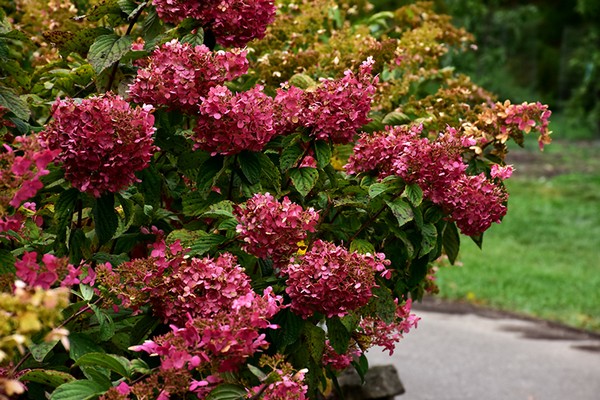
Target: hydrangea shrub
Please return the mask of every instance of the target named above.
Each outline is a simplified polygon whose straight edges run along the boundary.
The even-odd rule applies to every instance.
[[[376,345],[392,353],[420,319],[410,308],[427,293],[435,293],[434,264],[441,257],[457,260],[461,238],[469,237],[481,245],[484,232],[506,215],[508,195],[503,183],[514,170],[504,162],[509,139],[522,146],[525,135],[535,132],[541,148],[550,142],[547,105],[503,102],[443,64],[448,51],[467,51],[470,35],[433,11],[431,2],[419,2],[372,16],[367,1],[304,0],[299,2],[263,0],[226,1],[108,0],[92,4],[47,2],[57,18],[30,19],[1,11],[0,47],[8,76],[0,85],[0,399],[204,399],[318,399],[336,387],[337,373],[346,368],[367,371],[366,351]]]

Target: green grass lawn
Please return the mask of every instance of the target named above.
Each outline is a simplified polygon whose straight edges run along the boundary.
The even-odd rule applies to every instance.
[[[452,299],[462,299],[496,308],[513,311],[600,332],[600,146],[559,144],[550,145],[547,154],[540,156],[527,152],[520,153],[518,158],[527,174],[519,174],[519,163],[515,162],[518,171],[507,183],[510,196],[508,213],[501,224],[495,224],[485,235],[482,251],[467,237],[462,237],[460,260],[464,266],[442,267],[437,275],[441,297]],[[527,154],[539,161],[542,166],[526,161]],[[548,157],[546,167],[544,157]]]

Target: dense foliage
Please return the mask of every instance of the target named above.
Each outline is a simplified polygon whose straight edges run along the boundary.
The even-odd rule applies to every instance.
[[[410,306],[427,292],[436,292],[433,264],[441,257],[456,261],[461,232],[481,244],[484,232],[505,215],[508,196],[503,184],[513,169],[504,163],[509,139],[523,145],[524,135],[536,131],[540,147],[550,142],[548,107],[539,103],[496,102],[494,96],[440,62],[449,51],[467,51],[472,37],[425,1],[374,14],[369,2],[357,0],[252,1],[104,0],[92,4],[82,1],[3,0],[0,29],[0,140],[0,398],[100,399],[312,399],[336,391],[336,372],[352,365],[362,376],[368,367],[364,352],[375,345],[393,352],[397,341],[419,322]]]

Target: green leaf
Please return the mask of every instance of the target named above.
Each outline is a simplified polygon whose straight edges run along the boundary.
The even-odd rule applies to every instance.
[[[210,206],[207,211],[200,214],[200,217],[211,218],[234,218],[233,211],[234,207],[234,203],[229,200],[223,200]]]
[[[306,90],[307,89],[318,85],[317,84],[309,75],[299,73],[292,76],[289,80],[289,84],[298,88]]]
[[[450,263],[453,265],[457,259],[460,247],[460,237],[456,225],[452,222],[447,223],[443,233],[443,239],[442,237],[444,251],[448,257]]]
[[[220,175],[224,169],[224,158],[221,156],[215,156],[208,159],[200,166],[196,181],[197,187],[201,195],[205,198],[216,183]]]
[[[208,252],[215,247],[221,244],[227,240],[227,238],[221,235],[213,234],[204,234],[192,243],[190,247],[190,255],[202,255]]]
[[[119,219],[115,209],[115,199],[113,193],[105,193],[99,198],[97,198],[93,208],[93,214],[95,226],[95,230],[100,246],[110,240],[116,232],[119,223]]]
[[[123,55],[130,51],[133,40],[132,36],[128,35],[121,37],[115,34],[100,35],[90,47],[88,56],[88,60],[98,75],[104,70],[112,66],[116,62],[120,60]]]
[[[183,36],[180,40],[183,43],[188,43],[193,46],[198,46],[203,44],[204,42],[204,32],[202,29],[198,29],[195,33],[189,33]]]
[[[257,153],[259,158],[263,178],[275,189],[278,194],[281,190],[281,175],[278,169],[273,162],[266,154],[262,153]]]
[[[16,259],[9,250],[5,249],[0,249],[0,275],[7,274],[14,274],[16,270],[14,266]]]
[[[48,342],[42,341],[41,343],[35,344],[31,344],[29,347],[31,354],[36,361],[41,362],[43,361],[45,357],[49,354],[59,341],[60,340],[55,340]]]
[[[242,171],[243,175],[252,186],[260,181],[261,175],[261,164],[259,156],[256,153],[248,151],[242,151],[238,156],[238,163]]]
[[[161,196],[162,182],[161,175],[153,164],[148,167],[138,172],[138,176],[141,180],[139,187],[144,197],[145,205],[151,205],[155,208],[159,207]]]
[[[402,196],[408,199],[413,206],[418,207],[422,203],[423,199],[423,192],[421,188],[416,184],[413,183],[406,186]]]
[[[339,317],[335,317],[327,319],[326,323],[327,327],[327,335],[329,339],[331,345],[337,354],[344,354],[348,351],[349,342],[351,338],[351,334],[346,327],[341,321]]]
[[[69,345],[70,343],[69,354],[70,358],[75,361],[83,355],[88,353],[95,352],[104,352],[104,350],[86,334],[74,332],[69,334]]]
[[[0,85],[0,106],[6,108],[13,113],[19,118],[26,121],[30,118],[30,111],[25,101],[22,100],[17,93],[16,93],[11,89],[4,86]]]
[[[406,201],[401,198],[398,198],[392,201],[385,201],[392,213],[396,218],[398,222],[398,226],[402,226],[414,218],[414,213],[410,205]]]
[[[147,314],[144,314],[143,317],[138,320],[134,326],[131,331],[130,338],[130,346],[141,344],[142,340],[146,339],[155,328],[159,325],[159,321],[151,315]]]
[[[419,256],[423,256],[427,254],[433,250],[436,246],[437,242],[438,233],[434,224],[429,223],[424,225],[421,229],[422,239],[421,244],[421,248]]]
[[[318,179],[319,175],[317,169],[313,168],[297,168],[290,170],[290,177],[293,184],[297,191],[304,197],[310,192],[315,185]]]
[[[395,111],[389,113],[382,119],[381,123],[385,126],[392,126],[406,124],[411,122],[411,121],[410,117],[405,114],[401,112]]]
[[[99,332],[98,339],[101,341],[106,341],[113,337],[115,333],[115,326],[113,321],[109,314],[104,310],[93,304],[88,305],[94,312],[99,324]]]
[[[110,14],[120,14],[122,10],[119,4],[119,0],[101,0],[97,2],[87,14],[87,19],[92,22],[100,20],[103,17]]]
[[[29,382],[34,382],[53,387],[57,387],[65,383],[75,380],[73,376],[65,372],[52,370],[40,369],[33,369],[20,376],[18,380]]]
[[[379,183],[375,183],[369,186],[368,191],[369,196],[370,198],[374,198],[387,191],[393,189],[393,188],[394,187],[387,183],[383,182]]]
[[[162,22],[159,17],[154,7],[147,7],[148,11],[142,23],[142,27],[144,36],[144,40],[148,43],[149,42],[162,32]]]
[[[90,380],[75,380],[77,381],[68,382],[59,386],[50,396],[50,400],[92,400],[103,394],[108,388],[101,384]]]
[[[387,324],[391,323],[395,320],[396,316],[396,312],[397,306],[394,300],[393,294],[390,289],[384,286],[380,286],[372,289],[373,296],[372,300],[375,306],[375,310],[377,317],[378,317]]]
[[[253,365],[249,364],[247,364],[247,366],[250,372],[259,379],[259,381],[263,382],[264,381],[268,378],[268,375],[266,374],[261,370],[257,367]]]
[[[319,140],[314,142],[314,152],[316,159],[318,168],[323,168],[329,164],[333,153],[330,144],[324,141]]]
[[[323,329],[310,323],[306,323],[308,324],[304,324],[304,328],[302,336],[303,343],[307,350],[311,360],[315,362],[321,363],[323,352],[324,351],[326,335]]]
[[[300,339],[303,327],[305,323],[303,319],[292,312],[288,308],[278,313],[273,319],[273,323],[286,328],[282,329],[270,330],[269,333],[273,338],[278,350],[282,353],[288,345],[292,345]]]
[[[57,241],[61,241],[65,239],[66,229],[72,221],[72,217],[76,207],[80,192],[76,188],[71,188],[61,193],[55,204],[55,212]]]
[[[358,359],[358,360],[352,362],[352,364],[361,378],[361,381],[364,383],[365,376],[369,368],[369,366],[368,361],[366,356],[363,352]]]
[[[242,387],[236,385],[230,384],[221,384],[214,389],[207,395],[206,400],[240,400],[245,399],[247,394],[246,390]]]
[[[295,166],[304,152],[304,150],[299,143],[293,143],[285,148],[284,148],[280,157],[280,167],[282,172],[284,172]]]
[[[76,361],[75,365],[82,366],[93,366],[102,367],[114,372],[123,377],[129,378],[131,374],[128,360],[122,357],[109,354],[92,352],[94,353],[88,353],[82,356]]]
[[[79,54],[83,57],[87,57],[90,47],[99,36],[111,34],[111,30],[103,27],[96,27],[92,28],[81,29],[74,33],[65,31],[47,31],[43,33],[43,37],[54,44],[59,50],[61,55],[65,57],[74,52]]]
[[[350,247],[350,251],[352,252],[356,252],[362,254],[366,254],[368,253],[373,254],[375,253],[375,249],[374,247],[369,241],[361,239],[355,239],[351,242]]]

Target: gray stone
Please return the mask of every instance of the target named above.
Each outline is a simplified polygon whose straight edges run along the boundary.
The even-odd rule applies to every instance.
[[[345,400],[392,400],[395,396],[403,394],[405,390],[401,382],[396,368],[392,365],[383,365],[369,368],[365,376],[365,381],[362,385],[360,377],[354,368],[349,368],[342,372],[338,378],[338,382],[344,395]]]

